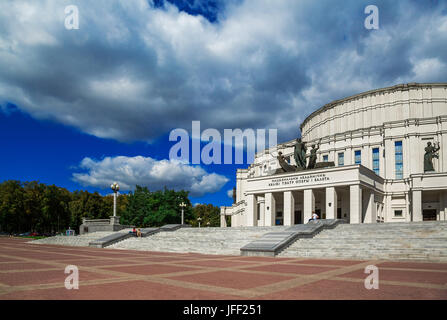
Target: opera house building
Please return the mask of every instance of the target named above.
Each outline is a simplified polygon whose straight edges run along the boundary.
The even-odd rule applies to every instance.
[[[301,125],[301,138],[286,142],[256,154],[254,162],[246,169],[238,169],[236,174],[237,180],[233,206],[221,208],[221,226],[226,226],[225,216],[231,216],[231,227],[289,225],[307,223],[314,212],[322,219],[343,219],[352,224],[366,223],[423,221],[428,220],[447,220],[447,83],[418,84],[411,83],[369,91],[332,102],[323,106],[308,116]]]

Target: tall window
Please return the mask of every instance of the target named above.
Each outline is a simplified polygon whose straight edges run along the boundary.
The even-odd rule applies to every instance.
[[[403,177],[403,156],[402,141],[395,141],[395,178],[398,179],[402,179]]]
[[[375,172],[378,176],[380,172],[379,163],[379,148],[373,148],[372,151],[373,169],[374,173]]]
[[[344,164],[344,153],[342,152],[343,153],[338,153],[338,164],[339,166],[343,166]]]
[[[323,162],[328,162],[328,155],[323,155]]]
[[[355,153],[355,164],[361,164],[361,150],[356,150]]]

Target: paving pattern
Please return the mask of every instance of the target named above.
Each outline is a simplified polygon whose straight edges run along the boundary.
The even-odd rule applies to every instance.
[[[44,244],[37,245],[30,243],[25,239],[0,237],[0,300],[33,299],[96,300],[111,299],[204,300],[267,299],[271,300],[320,299],[430,299],[447,300],[447,263],[405,262],[298,258],[294,257],[252,257],[213,255],[190,253],[159,252],[73,247]],[[68,275],[64,273],[66,265],[76,265],[79,269],[79,290],[66,290],[64,281]],[[368,275],[364,272],[367,265],[376,265],[379,269],[379,289],[365,290],[364,281]]]

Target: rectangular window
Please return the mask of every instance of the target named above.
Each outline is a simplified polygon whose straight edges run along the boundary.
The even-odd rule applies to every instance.
[[[328,155],[323,155],[323,162],[328,162]]]
[[[344,164],[344,153],[338,153],[338,164],[339,166],[343,166]]]
[[[403,215],[403,211],[401,210],[394,210],[394,216],[397,217],[402,217]]]
[[[379,163],[379,148],[373,148],[372,151],[373,166],[373,170],[378,176],[380,172]]]
[[[403,179],[403,154],[402,141],[395,141],[395,178],[398,179]]]
[[[361,150],[356,150],[355,153],[355,164],[361,164]]]

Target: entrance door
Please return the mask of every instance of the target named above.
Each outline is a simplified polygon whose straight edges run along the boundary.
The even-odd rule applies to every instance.
[[[276,214],[275,225],[283,225],[283,213],[282,211],[278,211]]]
[[[342,209],[341,208],[337,208],[337,219],[342,219]]]
[[[301,214],[301,210],[297,210],[299,211],[295,211],[294,214],[295,215],[294,218],[295,224],[301,224],[302,218]]]
[[[423,210],[423,221],[436,221],[437,219],[437,210],[435,209],[425,209],[427,210]]]

